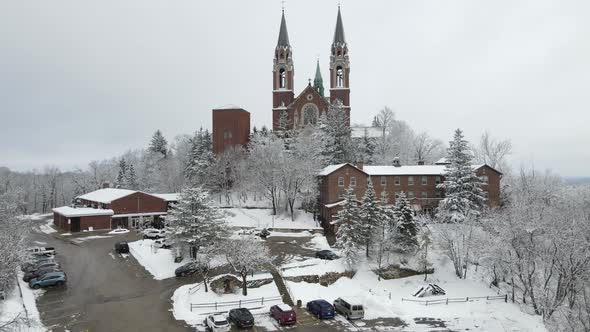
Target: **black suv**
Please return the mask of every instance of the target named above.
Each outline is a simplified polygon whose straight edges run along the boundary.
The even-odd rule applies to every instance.
[[[249,328],[254,326],[254,317],[248,309],[244,308],[238,308],[236,309],[231,309],[229,312],[228,320],[235,325],[240,328]]]
[[[317,251],[315,255],[316,258],[327,260],[334,260],[338,258],[338,256],[333,252],[329,250],[320,250],[322,251]]]
[[[115,249],[116,253],[120,254],[123,253],[129,253],[129,247],[127,242],[123,241],[121,242],[117,242],[115,245]]]

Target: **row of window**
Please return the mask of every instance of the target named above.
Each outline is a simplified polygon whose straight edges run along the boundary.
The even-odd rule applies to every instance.
[[[387,176],[380,176],[380,182],[381,186],[386,186],[387,182]],[[401,185],[401,176],[394,176],[394,185]],[[428,176],[421,176],[421,185],[428,185]],[[414,185],[415,181],[414,176],[408,176],[408,185]],[[338,177],[338,186],[344,187],[344,177]],[[356,186],[356,177],[350,177],[350,186]],[[441,184],[441,177],[436,175],[435,180],[435,184]],[[486,180],[481,182],[487,183],[487,176],[485,176]]]
[[[412,199],[416,198],[415,194],[413,191],[409,191],[405,194],[407,199]],[[428,192],[421,192],[420,197],[422,199],[428,199]],[[436,191],[435,194],[435,198],[439,199],[443,197],[440,191]],[[484,199],[488,199],[489,195],[487,191],[483,192]],[[395,192],[395,199],[399,199],[401,192]],[[341,193],[338,198],[345,198],[345,193]]]

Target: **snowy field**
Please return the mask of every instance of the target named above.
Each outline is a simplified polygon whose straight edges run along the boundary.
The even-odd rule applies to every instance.
[[[316,229],[321,229],[318,222],[313,220],[313,215],[302,211],[296,211],[296,217],[294,221],[287,215],[271,216],[271,209],[252,209],[230,208],[228,209],[223,209],[226,215],[226,220],[229,225],[235,227],[264,228],[274,228],[297,229],[307,230]]]
[[[46,331],[46,329],[41,322],[39,312],[36,306],[36,298],[45,292],[42,290],[31,290],[28,286],[22,279],[22,274],[19,273],[18,278],[21,290],[22,290],[22,298],[20,295],[19,288],[15,286],[10,294],[7,294],[7,299],[3,301],[0,301],[0,326],[12,320],[16,317],[28,319],[28,327],[24,320],[22,323],[23,329],[16,328],[13,330],[18,331],[39,332]],[[11,331],[9,328],[7,331]]]
[[[247,308],[255,315],[256,325],[265,327],[269,329],[274,329],[268,317],[268,313],[270,306],[283,302],[275,298],[280,297],[279,291],[273,282],[258,288],[248,289],[248,296],[241,295],[241,289],[237,290],[237,294],[227,294],[219,295],[212,291],[205,292],[203,286],[198,284],[191,284],[182,286],[177,289],[172,296],[173,306],[173,314],[176,320],[185,320],[189,325],[196,326],[202,325],[204,319],[210,314],[219,312],[225,314],[231,309],[237,307],[237,305],[224,306],[221,302],[226,302],[252,300],[257,302],[241,305]],[[263,274],[249,279],[271,278],[270,274]],[[200,304],[199,308],[193,308],[191,312],[191,304]],[[263,302],[258,300],[264,297],[268,299]],[[216,301],[218,304],[217,310],[213,305]],[[203,304],[212,304],[204,307]]]
[[[174,263],[174,250],[158,248],[153,246],[154,240],[146,239],[128,243],[131,253],[139,263],[141,265],[157,280],[161,280],[173,277],[175,276],[175,270],[179,267],[191,261],[189,258],[185,258],[181,263]],[[211,263],[211,268],[223,265],[225,262],[221,256],[217,257],[214,257]]]

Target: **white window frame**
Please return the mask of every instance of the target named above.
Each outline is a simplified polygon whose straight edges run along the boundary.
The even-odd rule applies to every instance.
[[[399,176],[395,176],[394,181],[394,185],[399,186],[401,185],[401,178]]]
[[[421,194],[421,198],[423,199],[427,199],[428,197],[428,193],[426,191],[422,191]]]
[[[408,191],[407,198],[409,199],[413,199],[415,198],[414,193],[413,191]]]
[[[413,186],[415,182],[414,181],[414,176],[408,176],[408,186]]]
[[[387,180],[386,176],[381,176],[380,178],[380,182],[381,186],[386,186],[387,182]]]
[[[338,186],[340,187],[344,187],[344,177],[340,176],[339,178],[338,176]]]
[[[421,176],[421,184],[423,185],[427,185],[428,183],[428,177],[426,176]]]
[[[352,176],[354,177],[350,177],[350,186],[352,187],[356,187],[357,181],[356,182],[356,177]]]

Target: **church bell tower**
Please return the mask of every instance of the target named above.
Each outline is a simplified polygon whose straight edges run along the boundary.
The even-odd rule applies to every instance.
[[[341,101],[346,111],[350,114],[350,65],[348,51],[348,47],[346,42],[340,8],[340,5],[338,9],[337,19],[333,42],[331,47],[330,66],[330,100],[333,104],[337,100]]]
[[[294,69],[292,55],[292,49],[289,40],[284,12],[283,10],[282,15],[278,40],[275,50],[273,65],[273,127],[277,126],[280,117],[280,113],[286,110],[287,106],[294,100],[294,89],[293,85],[294,79]]]

